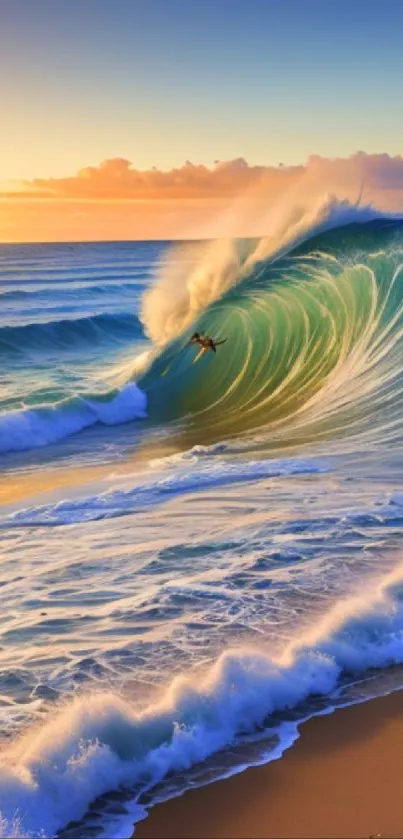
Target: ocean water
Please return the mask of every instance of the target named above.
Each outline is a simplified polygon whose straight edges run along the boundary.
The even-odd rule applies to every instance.
[[[403,687],[403,456],[403,223],[368,210],[328,201],[314,212],[292,216],[265,239],[206,243],[118,243],[0,246],[0,586],[1,606],[0,677],[0,836],[127,836],[154,802],[260,762],[276,759],[294,742],[302,719]],[[195,363],[197,349],[186,345],[196,328],[227,342]]]

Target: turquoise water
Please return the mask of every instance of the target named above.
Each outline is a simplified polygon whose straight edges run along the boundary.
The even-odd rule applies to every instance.
[[[269,447],[290,445],[343,438],[343,448],[354,435],[355,447],[371,433],[374,441],[398,439],[401,433],[402,381],[400,366],[403,343],[403,309],[402,234],[400,224],[385,220],[362,225],[354,224],[322,234],[274,261],[257,262],[236,285],[193,320],[186,331],[171,342],[139,380],[148,397],[149,414],[159,420],[176,419],[189,415],[197,438],[206,433],[213,439],[244,436],[257,429],[265,436]],[[219,350],[219,363],[211,352],[206,354],[194,365],[195,351],[182,348],[194,329],[228,340]],[[243,242],[241,263],[248,263]]]

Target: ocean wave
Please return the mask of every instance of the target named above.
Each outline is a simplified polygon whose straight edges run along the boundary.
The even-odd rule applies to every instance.
[[[4,326],[0,328],[0,355],[13,356],[49,351],[73,350],[88,345],[99,344],[106,341],[121,343],[137,340],[143,336],[142,327],[136,315],[123,313],[109,314],[105,313],[86,317],[57,319],[41,323],[30,323],[19,326]]]
[[[48,445],[80,431],[95,424],[114,425],[146,417],[146,397],[134,383],[129,383],[120,390],[113,390],[106,394],[97,394],[68,398],[52,405],[0,413],[0,453],[25,450]]]
[[[314,202],[303,202],[299,205],[293,200],[277,207],[268,222],[268,235],[257,239],[242,240],[232,239],[183,244],[171,248],[171,255],[166,257],[151,288],[144,294],[141,316],[146,332],[156,345],[162,346],[192,325],[198,316],[213,303],[251,276],[256,269],[263,264],[271,264],[303,243],[312,241],[320,234],[352,224],[364,224],[380,218],[391,219],[391,215],[380,213],[375,207],[352,204],[348,199],[340,200],[330,194]]]
[[[59,288],[41,286],[40,282],[33,288],[6,288],[0,289],[0,301],[2,306],[22,302],[29,307],[41,303],[48,307],[50,299],[53,303],[59,301],[71,301],[73,296],[78,306],[80,296],[89,299],[105,296],[112,298],[117,294],[128,293],[132,295],[138,293],[138,284],[134,281],[122,281],[111,284],[106,283],[108,278],[101,277],[100,282],[73,280]]]
[[[274,728],[281,745],[264,757],[269,761],[290,744],[290,726],[281,722],[281,713],[301,707],[313,696],[326,697],[329,704],[342,679],[353,678],[373,667],[384,667],[403,662],[403,612],[401,606],[403,569],[401,565],[386,576],[373,582],[361,595],[338,603],[290,643],[277,659],[264,650],[237,648],[225,652],[203,672],[198,671],[197,681],[189,675],[176,677],[162,693],[158,702],[136,710],[131,699],[107,693],[79,697],[41,723],[3,751],[0,763],[0,791],[3,825],[11,824],[16,815],[22,815],[20,826],[26,834],[51,836],[73,819],[81,819],[96,798],[120,787],[150,789],[170,773],[180,773],[260,729]],[[135,820],[144,816],[144,810],[140,805],[131,811]]]
[[[402,222],[378,219],[364,223],[353,223],[341,228],[334,226],[337,219],[355,215],[348,205],[312,228],[306,241],[301,232],[308,230],[307,220],[288,231],[287,243],[295,248],[290,252],[278,247],[274,257],[265,258],[264,244],[254,247],[252,259],[244,254],[242,265],[236,264],[232,275],[218,265],[204,276],[202,261],[195,276],[203,276],[207,288],[212,289],[212,298],[202,296],[200,280],[194,300],[180,299],[176,309],[174,296],[165,305],[173,307],[171,315],[161,306],[167,337],[178,328],[179,334],[155,355],[145,373],[136,380],[147,395],[150,418],[156,423],[185,419],[200,443],[204,435],[217,441],[264,429],[269,446],[276,448],[347,437],[357,446],[401,439],[402,430],[403,386],[401,359],[403,348],[403,229]],[[193,330],[227,340],[216,354],[208,352],[194,364],[198,348],[186,346]],[[210,302],[226,285],[221,276],[226,276],[230,287],[220,299]],[[148,302],[158,305],[158,286]],[[191,312],[197,315],[182,332]],[[295,247],[298,229],[303,242]],[[158,316],[153,323],[158,334]]]
[[[96,344],[126,344],[145,336],[143,328],[155,342],[149,356],[124,374],[146,394],[149,419],[155,425],[178,424],[190,432],[190,445],[243,437],[262,432],[269,448],[289,448],[308,443],[347,438],[356,447],[400,440],[402,432],[403,386],[400,359],[403,347],[403,226],[399,220],[374,218],[376,211],[329,199],[308,210],[286,214],[266,239],[189,246],[194,259],[178,259],[175,249],[165,273],[145,296],[141,316],[144,327],[134,314],[108,314],[0,328],[0,354],[17,358],[43,351],[72,351]],[[195,362],[195,349],[187,347],[189,336],[195,330],[227,339],[216,355],[210,352]],[[28,433],[26,446],[18,433],[18,448],[44,445],[66,435]],[[66,433],[73,433],[89,423],[76,417],[89,414],[77,400],[79,411],[66,412]],[[23,422],[11,415],[11,425]],[[0,422],[7,426],[7,415],[1,415]]]

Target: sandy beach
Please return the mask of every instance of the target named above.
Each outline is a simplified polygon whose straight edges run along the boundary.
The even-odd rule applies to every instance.
[[[261,767],[252,768],[242,774],[187,793],[183,796],[154,807],[145,821],[136,826],[135,839],[210,839],[280,837],[375,837],[403,837],[403,808],[401,803],[403,735],[403,691],[384,697],[338,711],[330,716],[318,717],[301,726],[301,737],[280,760]]]

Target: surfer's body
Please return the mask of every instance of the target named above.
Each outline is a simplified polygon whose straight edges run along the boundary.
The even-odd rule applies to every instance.
[[[216,341],[209,336],[205,336],[201,335],[196,331],[191,338],[189,344],[198,344],[201,348],[203,353],[211,350],[216,354],[216,347],[221,344],[225,343],[226,339],[220,341]]]

